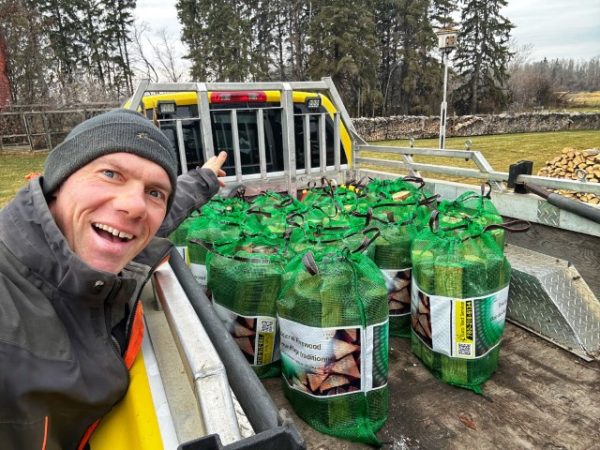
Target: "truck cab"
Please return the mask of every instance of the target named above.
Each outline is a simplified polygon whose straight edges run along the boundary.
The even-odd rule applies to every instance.
[[[215,151],[226,151],[229,155],[234,155],[234,146],[239,148],[241,171],[243,175],[260,173],[260,160],[261,140],[264,147],[266,172],[284,171],[281,92],[277,90],[254,90],[249,91],[211,91],[207,93],[212,139]],[[171,141],[179,155],[179,172],[185,172],[203,164],[205,160],[197,91],[145,95],[142,99],[142,107],[144,114],[158,125]],[[334,166],[334,120],[337,110],[328,98],[321,94],[293,90],[292,94],[293,106],[293,129],[295,145],[296,168],[301,170],[306,168],[308,157],[312,166],[319,166],[320,145],[324,144],[326,156],[325,165]],[[351,150],[349,134],[342,124],[339,144],[343,148],[340,164],[347,164]],[[234,158],[229,158],[224,168],[229,176],[235,175]],[[324,133],[324,142],[321,144],[319,133]],[[181,128],[181,138],[176,132]]]

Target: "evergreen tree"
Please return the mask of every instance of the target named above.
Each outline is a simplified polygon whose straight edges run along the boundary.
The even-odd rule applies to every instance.
[[[39,12],[42,18],[41,25],[38,29],[41,41],[47,43],[48,59],[52,63],[44,75],[59,87],[58,96],[65,100],[77,100],[86,94],[81,92],[84,86],[88,87],[98,85],[103,86],[103,94],[119,98],[132,92],[132,74],[129,64],[128,45],[130,41],[128,30],[132,25],[135,0],[29,0],[30,7]]]
[[[432,0],[430,3],[429,17],[432,25],[437,28],[449,28],[454,25],[452,17],[452,13],[458,9],[457,0]]]
[[[103,13],[99,0],[87,0],[82,9],[82,19],[81,23],[82,39],[86,42],[88,50],[85,57],[82,62],[82,67],[95,79],[101,84],[102,88],[106,88],[110,82],[107,78],[107,70],[106,66],[108,57],[104,50],[105,48],[101,34],[97,31],[102,28],[101,17]]]
[[[132,93],[133,89],[129,57],[129,47],[130,39],[127,31],[132,27],[133,21],[133,11],[135,10],[136,0],[111,0],[113,1],[102,0],[104,4],[104,9],[103,22],[101,28],[101,37],[107,45],[110,52],[110,57],[112,77],[111,87],[117,91],[118,95]]]
[[[60,86],[62,91],[67,90],[78,77],[78,68],[80,64],[86,57],[86,49],[82,39],[82,34],[80,18],[81,4],[80,0],[33,0],[32,4],[41,14],[43,18],[42,25],[42,33],[48,41],[52,54],[52,59],[54,63],[53,76]]]
[[[342,0],[312,1],[313,13],[311,20],[308,42],[310,46],[309,63],[309,74],[314,80],[326,76],[332,77],[350,113],[355,115],[372,114],[374,101],[381,98],[381,94],[376,87],[376,70],[378,59],[375,44],[375,26],[368,2],[364,0],[352,2]],[[369,106],[371,110],[365,110],[365,105]]]
[[[430,2],[426,0],[377,0],[374,5],[374,13],[376,20],[377,35],[380,39],[379,44],[380,62],[378,74],[379,85],[384,95],[383,114],[397,113],[404,114],[431,114],[439,101],[438,93],[442,75],[440,63],[431,55],[437,41],[430,21]]]
[[[459,87],[454,93],[454,105],[460,114],[469,113],[493,112],[505,107],[508,102],[508,96],[505,88],[508,80],[507,67],[511,55],[508,45],[511,30],[513,26],[510,21],[501,15],[500,9],[507,4],[507,0],[462,0],[463,8],[461,12],[461,31],[459,42],[454,61],[461,83]]]
[[[286,21],[289,39],[288,42],[287,52],[289,55],[289,78],[293,80],[303,80],[307,78],[308,74],[308,37],[312,11],[312,1],[300,0],[285,0],[286,7],[282,12]]]
[[[402,0],[376,0],[374,3],[374,16],[376,32],[378,39],[378,45],[379,63],[377,75],[378,81],[378,85],[383,95],[381,115],[386,115],[389,111],[388,105],[393,102],[391,100],[394,96],[397,77],[396,72],[400,65],[399,54],[401,31],[399,24],[399,16],[402,5]]]
[[[275,10],[271,19],[273,23],[274,51],[273,63],[276,69],[273,76],[280,80],[303,80],[308,78],[308,39],[310,20],[312,13],[312,0],[276,0],[268,3],[273,4]]]
[[[244,81],[249,78],[251,61],[252,43],[251,6],[246,2],[238,0],[177,0],[178,19],[182,25],[182,40],[187,46],[189,50],[185,58],[190,59],[192,63],[191,72],[191,77],[199,80],[222,81]]]
[[[257,81],[263,81],[271,79],[271,72],[273,68],[277,52],[277,46],[275,37],[276,21],[281,8],[283,7],[282,0],[254,0],[247,2],[249,19],[251,29],[250,34],[253,39],[249,39],[250,47],[249,53],[250,61],[249,69],[252,80]]]
[[[43,36],[40,32],[42,17],[33,6],[19,0],[9,0],[0,3],[0,31],[5,41],[5,68],[9,83],[12,103],[29,104],[44,103],[49,95],[49,79],[48,74],[51,66],[51,62],[47,55],[47,50]]]

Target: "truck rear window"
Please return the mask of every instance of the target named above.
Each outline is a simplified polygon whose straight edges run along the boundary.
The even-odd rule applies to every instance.
[[[233,133],[231,125],[231,110],[236,109],[238,131],[238,137],[242,169],[242,174],[260,173],[257,122],[257,111],[263,114],[265,141],[266,168],[268,172],[283,171],[283,139],[281,125],[281,110],[278,104],[261,103],[259,104],[221,104],[211,105],[211,122],[215,152],[226,151],[230,155],[224,168],[228,176],[235,174],[233,142]],[[201,134],[201,127],[197,105],[177,106],[176,112],[167,116],[158,115],[157,119],[162,130],[171,141],[178,152],[185,151],[188,171],[204,163]],[[294,106],[295,128],[296,168],[305,169],[304,115],[309,113],[311,167],[319,166],[319,114],[311,114],[303,103]],[[333,144],[333,122],[327,114],[326,119],[326,131],[327,165],[334,165]],[[180,148],[176,130],[176,119],[181,119],[184,149]],[[347,163],[345,152],[341,151],[341,164]],[[153,110],[147,110],[147,117],[153,119]],[[326,112],[322,106],[319,112]]]

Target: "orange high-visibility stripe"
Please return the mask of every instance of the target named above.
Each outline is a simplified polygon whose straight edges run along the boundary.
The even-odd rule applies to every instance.
[[[125,365],[130,370],[141,348],[144,333],[143,314],[142,302],[138,301],[132,322],[130,338],[125,352],[124,359]]]
[[[99,424],[101,419],[99,419],[91,425],[86,431],[77,448],[77,450],[84,450],[85,447],[94,431],[97,427]]]
[[[141,348],[144,334],[143,309],[141,301],[138,300],[132,323],[130,336],[124,356],[124,363],[128,370],[131,368]],[[90,439],[93,433],[100,423],[101,419],[97,419],[86,431],[77,448],[77,450],[83,450]]]
[[[47,416],[45,416],[44,421],[44,436],[42,444],[41,450],[46,450],[48,435],[49,417]]]

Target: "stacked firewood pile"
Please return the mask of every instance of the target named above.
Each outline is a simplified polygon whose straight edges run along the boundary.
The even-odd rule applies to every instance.
[[[546,165],[539,170],[538,175],[547,177],[564,178],[578,180],[585,180],[592,183],[600,183],[600,150],[596,149],[581,150],[577,150],[570,148],[564,148],[560,155],[551,160],[546,162]],[[566,197],[575,199],[595,205],[600,204],[600,197],[594,194],[581,192],[574,192],[566,190],[556,190],[556,192]]]

